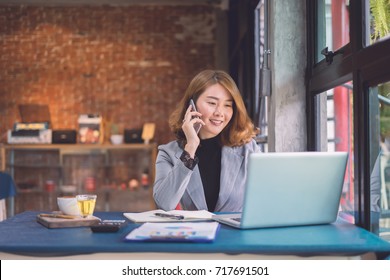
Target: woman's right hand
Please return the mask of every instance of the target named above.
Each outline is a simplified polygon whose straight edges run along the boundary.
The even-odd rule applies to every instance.
[[[183,150],[185,150],[189,153],[192,158],[194,158],[196,150],[199,145],[200,141],[200,139],[194,127],[194,124],[198,123],[202,125],[205,125],[203,121],[201,119],[202,114],[196,111],[192,111],[192,107],[190,104],[186,111],[183,121],[182,129],[186,137],[187,143]]]

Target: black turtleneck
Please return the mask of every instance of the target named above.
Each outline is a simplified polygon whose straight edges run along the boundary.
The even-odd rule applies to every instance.
[[[220,188],[221,159],[221,145],[219,144],[218,137],[214,137],[209,139],[201,140],[198,148],[196,154],[199,159],[199,163],[198,164],[200,172],[207,205],[209,211],[213,212],[215,208],[218,199]]]

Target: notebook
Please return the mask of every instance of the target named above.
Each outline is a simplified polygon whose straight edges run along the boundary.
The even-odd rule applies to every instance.
[[[175,222],[167,223],[151,223],[147,222],[136,228],[126,235],[125,240],[128,241],[155,241],[170,242],[168,241],[177,242],[211,242],[215,240],[216,235],[220,225],[216,222],[195,222],[179,223]]]
[[[122,214],[130,220],[136,223],[155,222],[184,222],[205,221],[212,220],[213,213],[203,210],[187,211],[189,210],[176,210],[166,211],[159,209],[153,210],[144,212],[136,213],[132,213],[130,212]]]
[[[255,228],[310,225],[333,223],[337,217],[348,156],[346,152],[295,152],[293,153],[255,153],[250,155],[248,161],[248,172],[242,214],[228,214],[212,215],[213,220],[242,229]]]

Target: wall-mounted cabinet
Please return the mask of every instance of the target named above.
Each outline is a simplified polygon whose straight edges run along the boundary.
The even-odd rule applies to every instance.
[[[152,185],[154,181],[154,167],[156,155],[156,144],[125,144],[121,145],[75,144],[66,144],[52,145],[1,145],[1,169],[7,171],[13,177],[17,187],[17,194],[15,198],[15,213],[31,210],[43,210],[50,211],[57,210],[56,197],[64,195],[73,195],[81,193],[94,193],[98,195],[96,207],[96,211],[130,211],[135,212],[149,210],[155,208],[152,196]]]

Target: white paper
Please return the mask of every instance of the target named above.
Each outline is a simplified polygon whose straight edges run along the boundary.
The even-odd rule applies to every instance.
[[[212,220],[212,217],[214,214],[205,210],[188,211],[186,210],[176,210],[166,211],[159,209],[145,212],[137,213],[124,213],[125,217],[134,222],[180,222],[199,221],[203,221]],[[169,218],[159,217],[154,214],[161,213],[169,214],[180,215],[184,216],[184,219],[180,220],[176,220]]]
[[[194,242],[209,242],[214,240],[219,226],[218,222],[200,222],[192,223],[188,222],[184,223],[180,222],[178,223],[144,223],[139,227],[133,230],[126,236],[125,240],[138,241],[170,241],[187,242],[185,241]]]

